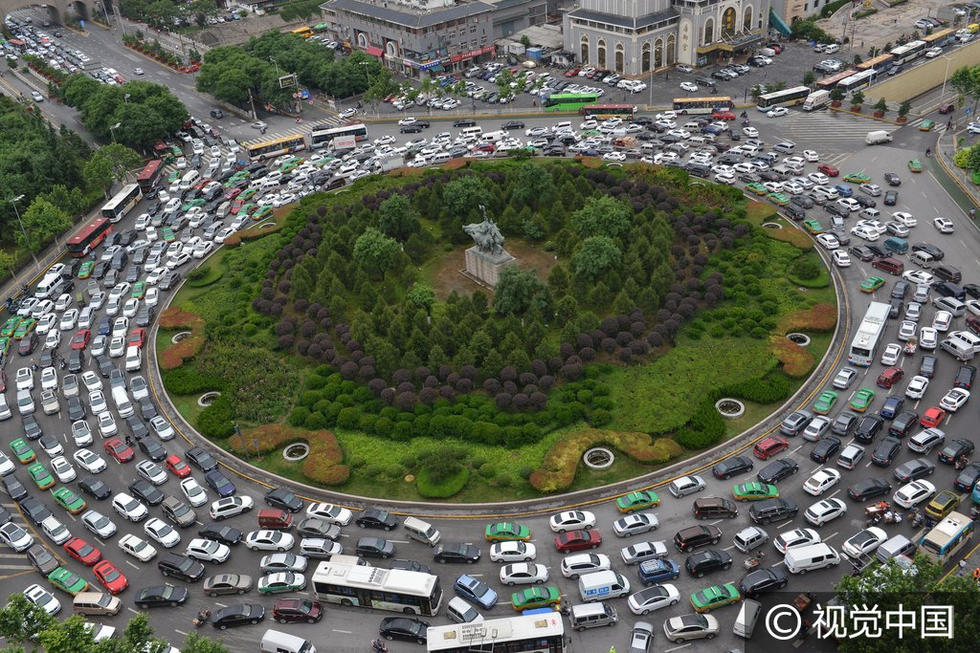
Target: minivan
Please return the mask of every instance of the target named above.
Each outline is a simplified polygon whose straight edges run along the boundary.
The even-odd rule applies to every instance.
[[[616,610],[602,601],[597,603],[571,605],[570,621],[571,625],[574,630],[579,631],[589,628],[604,626],[610,626],[616,624],[618,620],[618,616]]]
[[[315,645],[309,641],[294,635],[272,629],[268,629],[263,635],[260,644],[260,649],[262,653],[316,653]]]
[[[893,253],[900,254],[905,254],[908,250],[909,246],[907,240],[893,236],[886,239],[883,243],[884,248]]]
[[[447,604],[447,616],[453,623],[462,623],[481,622],[485,618],[475,608],[462,598],[458,597],[453,597]]]
[[[440,531],[436,529],[428,523],[417,518],[413,517],[406,517],[403,522],[403,526],[408,533],[409,538],[423,543],[433,547],[440,541],[441,536]]]
[[[961,300],[951,297],[939,297],[934,302],[937,311],[942,310],[948,311],[955,317],[962,317],[966,312],[966,304]]]
[[[747,639],[751,638],[759,616],[762,607],[760,603],[752,599],[744,599],[740,610],[733,627],[733,633],[737,636]]]
[[[701,519],[735,518],[738,514],[738,510],[733,502],[725,498],[707,497],[694,500],[693,509],[695,518]]]
[[[795,144],[791,142],[787,141],[775,143],[772,148],[774,151],[789,154],[793,152],[795,148]]]
[[[929,253],[921,250],[916,250],[911,253],[909,258],[911,262],[923,268],[930,268],[933,264],[935,260]]]
[[[932,273],[941,280],[953,283],[958,285],[962,280],[962,274],[960,270],[948,264],[941,264],[933,266]]]
[[[936,302],[941,298],[949,297],[961,301],[965,301],[966,294],[964,289],[960,286],[954,283],[946,281],[935,281],[930,287],[936,292],[937,296]],[[944,311],[949,309],[940,309]]]
[[[900,534],[896,534],[887,540],[878,547],[875,552],[875,556],[881,563],[886,563],[891,559],[900,555],[907,555],[914,554],[916,545],[904,535]]]
[[[293,518],[291,514],[285,510],[279,509],[268,508],[259,510],[257,517],[258,519],[258,524],[261,529],[282,530],[287,530],[291,528],[293,524]]]
[[[879,269],[893,275],[901,275],[904,271],[904,263],[892,257],[878,258],[872,262],[872,267]]]
[[[578,580],[579,591],[582,601],[587,602],[620,597],[628,594],[630,590],[630,583],[624,576],[612,570],[602,570],[581,575]]]
[[[795,574],[804,574],[808,572],[821,569],[839,564],[840,560],[839,554],[826,543],[821,542],[809,545],[794,547],[787,550],[784,560],[788,571]]]
[[[73,601],[73,609],[75,613],[85,615],[116,615],[121,610],[122,604],[119,598],[103,592],[85,591],[74,596]]]

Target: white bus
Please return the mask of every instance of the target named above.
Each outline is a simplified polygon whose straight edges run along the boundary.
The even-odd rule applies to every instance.
[[[311,143],[311,148],[330,147],[332,142],[336,139],[353,138],[356,143],[367,139],[367,127],[362,123],[355,124],[332,128],[320,129],[314,129],[311,133],[310,137]]]
[[[427,573],[330,562],[321,562],[317,567],[312,578],[313,591],[317,599],[346,606],[353,606],[395,611],[410,614],[431,616],[439,614],[442,598],[442,590],[438,576]]]
[[[965,515],[958,512],[952,512],[925,535],[919,543],[919,550],[925,557],[942,566],[972,541],[974,533],[974,522]]]
[[[874,81],[878,71],[872,69],[868,69],[854,74],[840,81],[836,87],[846,93],[848,93],[866,88]]]
[[[547,614],[518,616],[461,624],[430,626],[427,631],[427,651],[443,653],[487,653],[494,652],[519,653],[562,653],[566,651],[564,640],[564,626],[560,612],[551,611]]]
[[[126,185],[107,203],[103,207],[101,211],[101,215],[107,218],[113,223],[120,221],[138,203],[142,196],[139,185],[134,183]]]
[[[805,111],[813,111],[826,106],[829,102],[829,91],[823,90],[818,90],[809,94],[804,101],[802,108]]]
[[[902,46],[897,47],[889,51],[893,58],[894,65],[899,65],[915,59],[924,54],[927,45],[925,41],[917,40],[913,40]]]
[[[864,318],[858,327],[851,345],[848,356],[848,361],[855,365],[866,367],[870,366],[877,358],[876,352],[879,340],[884,330],[889,315],[890,305],[882,302],[871,302]]]
[[[759,97],[757,103],[757,108],[759,111],[766,112],[775,107],[780,106],[791,106],[802,103],[812,91],[808,86],[798,86],[791,88],[764,94]]]

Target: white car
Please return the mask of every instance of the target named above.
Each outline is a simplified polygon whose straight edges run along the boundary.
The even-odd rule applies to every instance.
[[[918,322],[921,315],[921,305],[917,302],[911,302],[906,306],[905,315],[905,319],[914,322]]]
[[[51,460],[52,471],[61,483],[67,483],[73,480],[77,477],[77,472],[65,456],[57,456]]]
[[[906,397],[913,399],[922,399],[928,387],[930,382],[928,378],[917,374],[910,379],[905,392]]]
[[[144,301],[146,305],[151,307],[156,306],[159,300],[159,289],[155,287],[151,287],[147,289],[144,297]]]
[[[106,412],[108,408],[104,395],[101,391],[97,390],[89,393],[89,400],[91,412],[95,414]]]
[[[67,310],[62,316],[58,326],[61,331],[66,331],[73,330],[76,325],[78,314],[78,310],[73,308]]]
[[[172,548],[179,544],[181,539],[179,533],[172,527],[161,519],[153,517],[148,520],[144,525],[144,530],[148,536],[156,541],[165,548]]]
[[[252,498],[246,495],[236,495],[223,498],[213,501],[209,509],[209,513],[212,519],[218,521],[241,514],[250,510],[254,507],[254,502]]]
[[[917,329],[917,323],[907,320],[900,323],[898,334],[898,339],[902,341],[907,341],[915,337]]]
[[[336,524],[340,526],[348,526],[352,520],[353,516],[351,511],[342,507],[327,503],[313,503],[307,507],[307,514],[312,517],[318,517],[332,524]]]
[[[621,557],[626,565],[638,564],[648,559],[655,558],[663,558],[667,557],[668,553],[667,547],[663,541],[645,541],[621,548]]]
[[[935,350],[938,344],[938,332],[935,328],[929,327],[924,327],[920,329],[919,338],[919,346],[924,350]]]
[[[803,487],[804,491],[813,496],[819,496],[839,483],[841,479],[841,474],[838,470],[831,468],[823,468],[816,471],[804,482]]]
[[[150,419],[150,425],[154,433],[163,441],[167,441],[172,439],[176,436],[173,428],[162,415],[156,415]]]
[[[129,534],[125,534],[118,540],[118,545],[121,550],[142,562],[147,562],[156,556],[157,551],[151,544],[135,535]]]
[[[946,218],[938,217],[933,219],[933,225],[940,233],[947,234],[954,233],[955,229],[952,221]]]
[[[107,468],[107,463],[100,455],[88,449],[77,449],[73,455],[75,462],[89,473],[96,474],[100,473]]]
[[[122,312],[124,316],[130,318],[134,318],[137,312],[138,312],[140,300],[136,298],[129,298],[123,306]]]
[[[249,532],[245,539],[245,544],[248,549],[255,550],[286,551],[292,549],[295,541],[293,535],[281,531],[271,530],[258,530]]]
[[[970,399],[970,392],[962,388],[952,388],[944,395],[940,401],[940,407],[949,412],[955,412],[965,404]]]
[[[699,90],[698,86],[694,83],[685,81],[679,85],[681,89],[690,92],[696,92]]]
[[[902,354],[903,350],[901,346],[895,343],[888,343],[885,347],[881,356],[881,364],[885,366],[892,366],[897,365],[898,361]]]
[[[715,174],[713,178],[715,182],[727,185],[732,185],[735,183],[736,179],[735,175],[729,172],[722,172],[722,173]]]
[[[107,517],[95,510],[89,510],[82,514],[81,519],[84,525],[88,530],[104,540],[114,536],[117,531],[117,525]]]
[[[973,315],[980,315],[980,299],[968,299],[965,303],[967,310]]]
[[[689,475],[674,480],[668,486],[669,492],[676,498],[680,498],[704,490],[707,485],[701,476],[695,475]]]
[[[499,577],[500,583],[508,586],[532,584],[541,584],[548,581],[549,575],[548,568],[543,565],[531,562],[519,562],[505,565],[499,570]]]
[[[743,127],[742,131],[744,135],[748,136],[750,138],[757,138],[759,134],[758,130],[756,128],[749,126]]]
[[[596,518],[593,512],[576,510],[562,512],[552,516],[549,521],[550,527],[553,532],[560,533],[571,530],[586,529],[593,528],[596,524]]]
[[[952,313],[948,311],[942,310],[936,312],[933,321],[933,328],[940,332],[947,332],[951,324],[953,317]]]
[[[887,533],[879,527],[871,526],[860,531],[846,540],[841,548],[842,552],[851,557],[858,558],[873,553],[888,537]]]
[[[789,114],[788,108],[779,106],[781,107],[776,107],[770,110],[766,113],[767,117],[772,118],[784,116]]]
[[[56,545],[61,545],[73,537],[63,523],[53,516],[49,516],[42,520],[40,526],[43,533]]]
[[[86,447],[91,445],[94,440],[91,429],[87,421],[83,420],[79,420],[72,423],[71,429],[72,431],[72,437],[76,447]]]
[[[158,465],[154,462],[149,460],[145,460],[138,463],[136,467],[137,474],[151,483],[156,486],[160,486],[167,482],[168,477],[165,471]]]
[[[902,278],[917,285],[931,285],[935,280],[935,276],[927,271],[918,269],[914,270],[908,270],[903,273]]]
[[[6,454],[0,453],[0,476],[5,476],[15,471],[15,467],[13,463]]]
[[[95,371],[87,370],[81,374],[81,380],[87,391],[91,392],[101,390],[103,386],[101,379]]]
[[[842,249],[836,249],[831,252],[832,259],[836,266],[840,268],[851,267],[851,260],[848,253]]]
[[[105,438],[110,437],[117,434],[118,430],[116,423],[110,412],[107,411],[97,414],[97,422],[99,431],[102,437]]]
[[[911,213],[899,211],[900,212],[893,212],[892,215],[893,220],[908,228],[915,227],[917,224],[917,220]]]
[[[110,358],[119,358],[125,353],[126,345],[126,338],[119,336],[112,338],[109,343],[108,350],[108,354]]]
[[[829,251],[837,250],[840,246],[837,238],[833,234],[825,233],[821,233],[816,236],[816,239],[819,244]]]
[[[893,496],[895,503],[904,508],[909,509],[930,498],[936,493],[936,489],[934,485],[928,481],[922,480],[915,480],[901,487]]]
[[[41,390],[56,390],[58,386],[58,374],[54,367],[49,366],[43,369],[40,376],[41,382]]]
[[[188,477],[180,481],[180,487],[189,504],[193,507],[199,507],[205,504],[208,500],[207,493],[193,477]],[[213,515],[212,518],[218,518]]]
[[[878,233],[874,230],[861,225],[857,225],[850,230],[851,235],[861,238],[869,242],[876,242],[879,238]]]
[[[139,501],[126,493],[117,493],[112,500],[112,506],[117,512],[131,522],[139,522],[146,518],[149,514],[147,507]]]
[[[819,161],[819,156],[817,152],[812,150],[806,149],[808,150],[804,150],[802,154],[804,159],[808,162],[815,162]]]
[[[659,609],[677,604],[680,596],[679,592],[673,584],[665,583],[650,586],[631,595],[628,600],[628,605],[633,614],[644,615]]]
[[[32,584],[25,589],[23,593],[29,602],[35,606],[40,608],[49,615],[53,616],[59,613],[62,607],[60,602],[49,592],[37,584]]]
[[[41,316],[34,330],[40,335],[47,335],[54,328],[58,321],[58,316],[54,313],[48,313]],[[55,332],[58,329],[54,329]]]
[[[228,546],[212,540],[204,538],[194,538],[188,544],[185,551],[187,556],[203,562],[222,563],[226,561],[230,555],[230,549]]]
[[[613,529],[615,534],[619,537],[630,537],[634,535],[648,532],[657,529],[659,525],[659,521],[656,516],[651,513],[641,512],[627,515],[617,520],[613,523]]]
[[[43,347],[46,349],[57,349],[60,345],[62,337],[61,335],[61,331],[56,330],[52,330],[47,333],[44,340]]]
[[[822,541],[821,537],[815,530],[808,528],[803,528],[782,533],[773,539],[773,545],[780,553],[785,554],[788,549],[798,546],[803,546],[818,543]]]
[[[816,526],[821,526],[826,524],[833,520],[846,514],[847,506],[841,499],[833,498],[817,502],[809,507],[805,512],[805,517],[808,522]]]
[[[0,542],[17,552],[23,551],[31,547],[34,543],[33,537],[24,529],[13,522],[9,522],[0,526]]]
[[[493,543],[490,549],[490,559],[494,562],[509,562],[530,561],[535,559],[536,555],[536,549],[535,544],[529,542],[517,541],[505,541]]]

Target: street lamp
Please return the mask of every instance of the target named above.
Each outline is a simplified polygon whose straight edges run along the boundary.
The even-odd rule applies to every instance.
[[[127,103],[128,105],[128,100],[130,99],[131,95],[130,93],[126,93],[124,96],[124,103]]]
[[[109,127],[112,139],[113,144],[114,143],[116,142],[114,134],[114,130],[115,128],[119,128],[121,126],[121,122],[117,122],[116,124],[112,125]]]
[[[940,102],[942,102],[944,98],[946,84],[947,84],[951,60],[948,56],[944,55],[942,59],[945,59],[946,63],[942,86],[940,96]]]
[[[13,208],[19,225],[27,246],[35,263],[36,271],[40,272],[40,266],[32,245],[25,229],[16,204],[26,196],[23,193],[9,200],[9,202]]]

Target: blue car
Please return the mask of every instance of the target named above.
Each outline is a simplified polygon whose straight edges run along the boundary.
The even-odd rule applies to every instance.
[[[886,399],[879,412],[880,416],[885,419],[894,419],[897,414],[901,411],[904,405],[904,398],[896,395],[889,395]]]
[[[97,332],[98,335],[107,335],[111,332],[112,326],[111,318],[107,316],[103,316],[98,323]]]
[[[838,193],[840,197],[851,197],[854,191],[850,186],[844,185],[835,185],[834,188]]]
[[[676,579],[680,576],[680,570],[679,565],[671,559],[663,559],[655,558],[646,560],[640,564],[638,571],[640,581],[645,585]]]
[[[223,473],[216,469],[210,471],[205,474],[205,479],[208,485],[221,497],[228,497],[236,494],[236,487]]]
[[[490,609],[495,605],[498,599],[497,593],[485,583],[468,575],[464,574],[458,577],[454,584],[454,591],[463,598],[476,602],[485,609]]]

